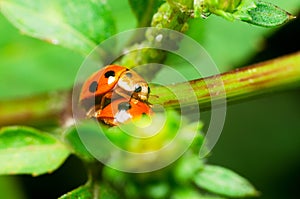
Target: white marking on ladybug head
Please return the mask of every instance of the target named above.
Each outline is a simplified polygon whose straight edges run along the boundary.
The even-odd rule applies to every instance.
[[[113,76],[109,76],[108,78],[108,82],[106,83],[111,84],[115,81],[115,77]]]
[[[121,110],[117,112],[115,116],[115,120],[119,123],[123,123],[127,121],[132,118],[132,115],[130,114],[125,110]]]
[[[141,83],[137,84],[136,84],[135,88],[136,86],[135,92],[138,93],[139,98],[142,100],[147,100],[149,95],[150,90],[149,89],[148,84],[144,82],[139,82]]]
[[[135,86],[130,85],[132,84],[127,81],[124,81],[121,77],[118,82],[119,87],[123,88],[124,90],[133,92],[135,88],[133,87]]]

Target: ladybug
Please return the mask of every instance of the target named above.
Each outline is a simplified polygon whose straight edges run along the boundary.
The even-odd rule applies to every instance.
[[[135,72],[123,66],[115,65],[108,65],[102,69],[92,74],[83,85],[82,88],[79,99],[79,102],[88,109],[103,109],[106,104],[107,104],[107,100],[111,100],[113,93],[117,96],[125,98],[128,100],[132,98],[137,101],[141,101],[145,102],[148,100],[150,89],[147,82],[139,75]],[[90,112],[94,112],[97,110],[90,110]]]
[[[111,126],[115,126],[121,124],[126,123],[132,120],[139,119],[144,116],[148,116],[149,117],[152,113],[152,111],[149,105],[141,101],[137,101],[133,99],[128,100],[124,98],[120,98],[120,99],[115,100],[106,106],[100,111],[96,112],[95,117],[97,119]]]

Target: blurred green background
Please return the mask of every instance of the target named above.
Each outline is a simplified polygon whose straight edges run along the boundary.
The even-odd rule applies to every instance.
[[[300,178],[300,94],[300,89],[264,96],[238,104],[229,106],[225,126],[221,137],[208,160],[211,163],[220,165],[230,168],[250,180],[261,193],[261,199],[286,198],[300,198],[300,193],[298,189]],[[84,58],[75,52],[34,39],[22,34],[7,21],[4,17],[0,14],[0,97],[1,101],[36,95],[52,91],[70,89],[73,85],[74,78]],[[298,19],[282,27],[269,29],[258,27],[240,22],[229,22],[215,16],[204,19],[191,20],[190,27],[188,34],[204,46],[222,72],[241,66],[269,59],[300,50],[300,19],[300,0],[292,0],[286,1],[274,0],[273,3],[295,15],[298,13]],[[39,177],[23,176],[0,176],[0,198],[42,198],[46,195],[50,198],[54,198],[82,184],[86,178],[82,163],[74,157],[70,157],[63,166],[52,175],[44,175]],[[127,1],[108,1],[114,14],[118,32],[134,28],[136,23]],[[202,114],[204,123],[209,124],[209,111]]]

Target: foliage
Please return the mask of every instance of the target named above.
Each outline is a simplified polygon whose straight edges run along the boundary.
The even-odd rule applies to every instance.
[[[234,172],[222,167],[209,165],[198,158],[197,153],[204,139],[200,133],[202,127],[199,123],[186,120],[188,127],[182,130],[188,134],[191,129],[196,129],[198,134],[191,148],[176,162],[164,169],[150,173],[130,174],[122,172],[106,167],[102,168],[82,143],[79,136],[78,129],[72,127],[65,129],[61,126],[56,126],[55,131],[50,129],[47,133],[33,128],[21,126],[13,126],[1,128],[0,133],[0,174],[30,174],[35,176],[51,172],[58,168],[70,154],[76,155],[86,163],[89,176],[87,183],[64,195],[60,198],[180,198],[205,198],[209,199],[227,197],[236,197],[257,196],[258,192],[248,181]],[[2,14],[24,34],[40,39],[55,45],[59,45],[80,53],[86,55],[100,42],[116,33],[116,23],[113,17],[118,15],[111,11],[106,2],[98,0],[90,0],[54,1],[48,2],[40,0],[36,1],[30,0],[23,1],[17,0],[1,0],[0,5]],[[129,1],[132,10],[137,19],[137,26],[141,27],[151,25],[155,27],[168,28],[184,32],[188,31],[188,23],[197,23],[191,21],[193,17],[207,16],[212,13],[229,20],[236,19],[260,26],[271,27],[277,26],[286,22],[292,18],[290,14],[272,4],[259,1],[246,0],[242,1],[231,1],[227,5],[225,1],[169,0],[165,2],[158,0],[150,0],[145,3],[135,0]],[[119,128],[109,128],[103,127],[106,136],[121,147],[138,152],[146,148],[150,150],[158,148],[164,143],[172,139],[177,128],[178,116],[176,112],[168,111],[169,117],[164,127],[161,131],[161,137],[156,137],[149,143],[137,143],[124,134]],[[146,51],[122,58],[123,63],[130,63],[134,65],[156,61],[161,62],[167,58],[159,52],[155,58],[148,56],[153,54]],[[152,42],[146,34],[144,38],[137,39],[142,42]],[[78,58],[76,54],[67,53],[70,60]],[[129,125],[128,128],[134,132],[138,132],[134,127]],[[60,49],[54,48],[43,53],[47,56],[48,51],[55,51]],[[105,57],[109,52],[101,52],[101,56]],[[142,62],[136,62],[138,57],[142,57]],[[141,162],[140,167],[147,167],[145,163]],[[20,61],[12,63],[20,66]],[[164,154],[160,158],[165,158],[169,154]],[[60,69],[51,75],[56,76]],[[199,192],[194,186],[201,188]],[[21,72],[26,69],[19,67]],[[158,69],[148,69],[154,72]],[[40,54],[32,58],[37,59]],[[70,84],[64,88],[71,88]],[[88,133],[94,131],[87,129]],[[194,28],[198,33],[198,27]]]
[[[67,47],[85,54],[87,54],[94,48],[96,44],[112,35],[115,31],[115,29],[111,14],[107,7],[107,5],[101,2],[75,0],[73,1],[52,1],[51,4],[41,0],[37,1],[17,1],[1,1],[1,6],[3,14],[7,16],[9,20],[23,32],[30,35],[54,44],[58,44]],[[87,13],[83,15],[80,13]]]
[[[69,154],[69,150],[58,140],[52,136],[27,127],[7,127],[1,129],[0,134],[0,155],[1,163],[0,174],[31,174],[35,176],[40,175],[44,173],[51,172],[59,167],[63,162]]]

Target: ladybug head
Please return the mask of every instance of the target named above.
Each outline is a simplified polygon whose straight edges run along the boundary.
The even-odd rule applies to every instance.
[[[133,94],[132,92],[132,97],[137,99],[141,99],[143,101],[147,101],[149,96],[150,90],[150,88],[146,82],[139,82],[135,84]]]
[[[124,74],[123,73],[119,80],[117,86],[119,87],[130,94],[133,98],[142,100],[143,101],[147,101],[147,100],[149,96],[150,89],[147,82],[140,76],[135,72],[131,70],[127,70]]]

